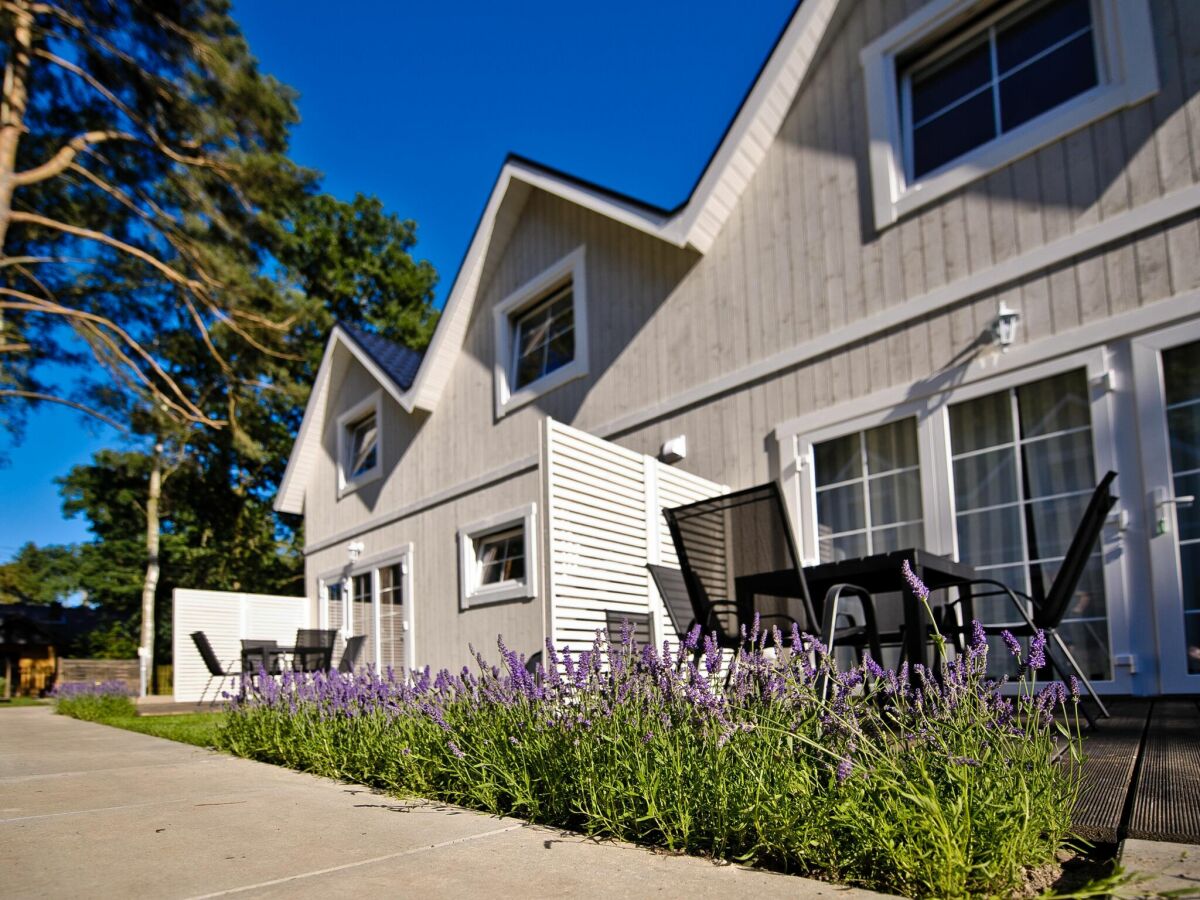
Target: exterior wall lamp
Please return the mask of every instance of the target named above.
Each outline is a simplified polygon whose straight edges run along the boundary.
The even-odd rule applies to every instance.
[[[992,331],[994,338],[1001,348],[1002,352],[1006,352],[1015,340],[1017,328],[1020,317],[1020,312],[1010,308],[1002,300],[996,318],[992,324]]]
[[[355,563],[364,551],[364,543],[361,541],[352,541],[347,547],[347,551],[350,563]]]

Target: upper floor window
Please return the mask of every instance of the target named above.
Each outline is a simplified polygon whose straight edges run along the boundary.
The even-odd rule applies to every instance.
[[[588,364],[586,317],[586,281],[584,267],[585,248],[580,247],[498,303],[494,309],[494,324],[496,339],[495,379],[495,412],[499,417],[568,382],[587,374]]]
[[[978,0],[933,0],[862,50],[869,122],[871,187],[877,227],[884,227],[902,216],[1104,116],[1151,96],[1159,89],[1149,0],[1024,0],[991,4]]]
[[[379,477],[382,471],[381,460],[382,453],[380,427],[381,415],[381,393],[377,392],[338,417],[338,480],[339,496],[349,492]]]
[[[573,295],[572,285],[568,284],[515,319],[513,326],[515,332],[513,370],[515,388],[519,389],[536,381],[573,361],[575,346]]]
[[[917,56],[903,71],[901,100],[904,119],[907,167],[911,179],[917,179],[1098,85],[1095,39],[1090,0],[1051,0],[980,25]]]

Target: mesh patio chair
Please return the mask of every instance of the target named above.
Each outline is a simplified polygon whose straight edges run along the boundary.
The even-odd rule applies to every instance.
[[[367,635],[358,635],[347,638],[337,669],[339,673],[353,674],[364,643]]]
[[[726,620],[736,623],[736,607],[732,601],[708,601],[707,607],[698,610],[693,606],[692,593],[688,589],[685,573],[677,568],[655,564],[647,564],[648,569],[663,601],[677,639],[682,643],[694,627],[699,624],[704,635],[716,634],[718,646],[722,649],[736,649],[741,642],[736,628],[726,628]],[[693,653],[693,662],[698,662],[703,652],[702,642]],[[704,599],[707,595],[697,590],[696,595]]]
[[[260,669],[268,674],[278,674],[280,670],[279,657],[277,651],[278,644],[276,640],[256,639],[241,639],[241,648],[242,671],[249,675],[257,674]]]
[[[1048,589],[1043,590],[1040,578],[1035,578],[1033,597],[1015,590],[1005,583],[992,579],[978,579],[969,583],[970,591],[962,593],[948,605],[962,610],[961,625],[955,622],[953,627],[969,629],[974,615],[973,605],[976,600],[998,596],[1007,597],[1018,616],[1014,623],[984,625],[985,634],[996,635],[1006,629],[1018,637],[1031,637],[1039,629],[1044,631],[1048,640],[1046,659],[1051,670],[1065,680],[1068,673],[1055,657],[1054,649],[1061,653],[1070,671],[1077,677],[1096,704],[1102,717],[1109,718],[1109,712],[1059,632],[1059,628],[1077,591],[1088,561],[1099,538],[1109,513],[1119,499],[1110,492],[1117,473],[1109,470],[1094,491],[1057,572]],[[1084,711],[1090,723],[1093,718],[1085,706]],[[974,591],[981,586],[987,589],[982,592]]]
[[[611,610],[605,610],[606,628],[610,643],[617,643],[621,640],[625,621],[629,623],[632,636],[639,648],[654,643],[653,628],[653,617],[651,613],[622,612]]]
[[[722,647],[739,645],[741,626],[749,630],[756,613],[764,630],[777,626],[786,635],[794,622],[801,631],[816,634],[829,649],[844,645],[853,649],[860,658],[866,647],[877,661],[881,658],[873,605],[867,591],[855,585],[841,584],[831,586],[817,608],[810,596],[778,487],[772,482],[664,511],[696,619],[708,630],[718,619],[712,612],[733,608],[736,612],[736,627],[717,630]],[[862,600],[863,623],[854,622],[839,610],[843,595],[856,595]]]
[[[337,629],[297,629],[293,666],[295,670],[304,672],[327,671],[331,668],[334,645],[337,635]]]
[[[202,703],[213,680],[219,678],[218,688],[223,683],[225,679],[239,677],[242,673],[241,669],[225,669],[220,662],[213,649],[204,631],[197,631],[190,634],[190,635],[209,673],[209,678],[201,694],[200,702]],[[214,693],[212,702],[215,703],[217,695]]]

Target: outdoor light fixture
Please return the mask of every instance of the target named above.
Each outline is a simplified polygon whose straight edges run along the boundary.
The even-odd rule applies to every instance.
[[[1019,311],[1009,308],[1006,303],[1002,301],[999,308],[997,316],[992,325],[992,332],[1002,351],[1006,351],[1015,339],[1017,327],[1020,317]]]
[[[657,458],[664,463],[671,464],[681,461],[686,457],[687,450],[686,443],[686,435],[679,435],[668,440],[662,444]]]
[[[347,550],[350,562],[353,563],[360,557],[364,550],[364,545],[362,541],[353,541],[348,545]]]

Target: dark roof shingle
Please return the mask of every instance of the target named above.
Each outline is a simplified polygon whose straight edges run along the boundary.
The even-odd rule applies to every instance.
[[[408,390],[414,381],[424,354],[365,330],[359,326],[347,323],[339,323],[339,327],[368,355],[401,390]]]

